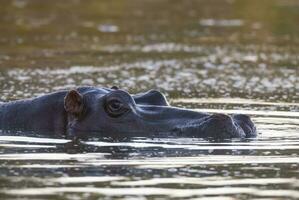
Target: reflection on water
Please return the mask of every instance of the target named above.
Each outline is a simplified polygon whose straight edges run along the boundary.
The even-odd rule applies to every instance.
[[[262,134],[256,138],[244,140],[235,139],[215,143],[201,139],[191,138],[132,138],[126,141],[110,141],[95,139],[83,141],[76,147],[66,147],[68,140],[33,136],[0,136],[1,165],[0,170],[2,175],[0,179],[2,197],[8,198],[16,196],[25,197],[29,199],[33,196],[50,199],[56,199],[62,194],[65,199],[93,197],[131,197],[172,198],[213,197],[217,196],[245,198],[299,198],[299,164],[299,157],[298,152],[299,146],[298,133],[299,121],[297,112],[291,112],[295,116],[276,115],[268,111],[251,111],[255,117],[253,118]],[[270,102],[266,105],[254,102],[260,109],[269,105],[279,106]],[[225,108],[225,103],[217,103],[216,98],[214,104]],[[212,111],[226,112],[224,108]],[[231,106],[239,106],[232,102],[227,103]]]
[[[133,93],[154,88],[161,90],[167,95],[172,105],[213,113],[242,113],[251,115],[260,133],[257,138],[216,142],[193,138],[132,138],[125,141],[112,141],[107,138],[92,138],[75,146],[68,140],[33,134],[15,133],[11,135],[0,135],[0,199],[109,199],[113,198],[186,199],[200,198],[213,199],[244,199],[248,198],[275,199],[299,199],[299,136],[299,116],[298,35],[299,5],[297,1],[267,0],[231,0],[217,1],[205,0],[171,1],[161,0],[100,1],[92,0],[48,1],[9,0],[0,3],[0,75],[1,101],[30,97],[80,85],[110,86],[116,85]]]

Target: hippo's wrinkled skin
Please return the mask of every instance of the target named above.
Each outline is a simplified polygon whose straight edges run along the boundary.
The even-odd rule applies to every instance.
[[[208,114],[169,106],[167,100],[160,92],[153,90],[135,95],[131,95],[127,92],[114,87],[110,89],[106,88],[81,87],[74,90],[57,92],[35,98],[0,104],[0,128],[3,130],[13,130],[36,131],[40,133],[46,133],[65,134],[70,138],[86,138],[88,134],[95,133],[100,137],[111,137],[116,138],[136,136],[143,137],[162,136],[216,138],[216,139],[231,138],[243,138],[256,136],[256,129],[253,123],[247,115],[234,115],[230,116],[222,114]]]

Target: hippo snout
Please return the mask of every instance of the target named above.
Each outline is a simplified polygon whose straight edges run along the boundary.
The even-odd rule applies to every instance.
[[[246,137],[246,135],[243,130],[234,120],[231,116],[224,114],[214,114],[207,116],[202,119],[194,121],[185,125],[180,127],[177,127],[173,130],[177,133],[184,135],[198,135],[198,137],[215,138],[221,139],[230,138],[242,138]]]
[[[214,114],[207,117],[207,118],[201,125],[201,130],[204,136],[204,137],[223,138],[244,138],[246,135],[242,129],[233,119],[233,118],[228,115],[224,114]]]

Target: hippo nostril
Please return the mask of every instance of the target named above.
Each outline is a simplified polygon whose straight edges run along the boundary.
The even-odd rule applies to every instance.
[[[227,115],[221,114],[215,114],[210,116],[210,121],[211,125],[213,125],[218,128],[220,128],[224,130],[226,129],[230,129],[233,124],[231,117]]]
[[[229,115],[221,114],[214,114],[210,116],[209,116],[208,120],[204,123],[204,127],[203,131],[205,135],[205,136],[209,137],[220,138],[224,138],[243,137],[243,133],[241,129],[237,126],[235,124],[233,120]]]
[[[231,120],[231,117],[225,114],[214,114],[210,117],[212,118],[222,120]]]

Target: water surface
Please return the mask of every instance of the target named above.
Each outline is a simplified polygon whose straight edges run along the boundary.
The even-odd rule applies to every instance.
[[[257,125],[259,136],[253,139],[216,142],[193,138],[131,138],[126,141],[112,141],[108,139],[92,139],[75,146],[70,145],[68,140],[35,134],[13,133],[9,135],[0,134],[0,199],[154,199],[216,199],[220,196],[224,199],[299,199],[299,79],[298,75],[299,47],[299,5],[298,1],[266,0],[229,0],[225,1],[207,0],[174,1],[160,0],[149,0],[97,1],[93,0],[47,1],[8,0],[2,3],[0,9],[0,73],[1,101],[5,101],[36,96],[50,92],[82,85],[105,86],[118,86],[133,93],[155,88],[165,93],[172,105],[213,113],[240,113],[249,114]]]

